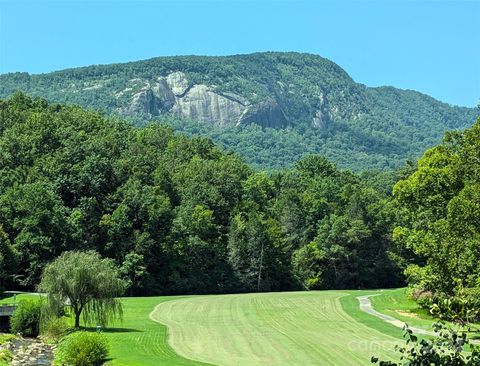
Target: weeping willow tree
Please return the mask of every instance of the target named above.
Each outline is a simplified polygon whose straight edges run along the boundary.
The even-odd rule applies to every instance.
[[[54,312],[67,306],[71,307],[75,317],[75,327],[79,328],[81,315],[85,324],[96,324],[105,325],[113,319],[122,317],[122,305],[117,297],[124,293],[126,286],[125,282],[120,278],[119,273],[112,260],[103,258],[97,253],[93,251],[73,251],[65,252],[54,261],[45,267],[40,284],[40,291],[47,293],[47,311]]]

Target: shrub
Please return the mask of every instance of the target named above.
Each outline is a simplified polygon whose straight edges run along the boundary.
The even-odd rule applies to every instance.
[[[480,321],[480,289],[476,288],[460,289],[454,296],[447,296],[438,294],[434,296],[429,306],[430,313],[435,316],[443,320],[454,321],[461,324],[476,323]]]
[[[59,339],[66,334],[68,327],[66,320],[62,317],[51,317],[42,324],[41,328],[41,332],[42,336],[55,341]]]
[[[2,349],[4,350],[0,350],[0,365],[6,364],[8,366],[13,359],[13,355],[11,351],[6,349]]]
[[[410,295],[422,308],[426,309],[434,316],[443,321],[451,321],[459,323],[463,325],[470,323],[476,323],[480,322],[480,287],[466,288],[462,287],[455,289],[454,293],[449,295],[441,292],[434,292],[426,290],[418,286],[410,287]]]
[[[97,366],[102,365],[108,355],[108,343],[105,337],[102,334],[80,331],[71,334],[64,338],[59,345],[56,354],[56,361],[71,366]]]
[[[430,299],[433,297],[433,292],[431,291],[426,290],[418,286],[412,286],[414,287],[409,287],[407,290],[409,295],[412,299],[418,303],[424,302],[425,303]]]
[[[9,342],[16,338],[13,334],[0,334],[0,345],[4,344],[5,343]]]
[[[34,337],[38,336],[39,332],[39,327],[41,311],[41,304],[39,301],[27,300],[21,300],[19,303],[10,320],[10,326],[12,333],[20,333],[24,336]]]
[[[401,354],[401,363],[390,361],[380,360],[375,356],[371,358],[371,362],[383,366],[418,366],[425,365],[448,366],[475,366],[480,365],[480,347],[471,344],[465,332],[457,332],[440,323],[432,324],[437,337],[431,340],[423,339],[419,340],[408,327],[404,328],[405,332],[406,344],[404,347],[395,347],[397,351]]]

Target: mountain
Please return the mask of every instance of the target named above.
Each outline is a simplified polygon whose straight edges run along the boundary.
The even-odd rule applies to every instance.
[[[392,168],[403,164],[406,159],[418,157],[426,148],[437,144],[445,130],[462,129],[471,125],[479,114],[477,109],[448,105],[418,92],[387,87],[371,88],[355,82],[341,67],[322,57],[309,54],[268,52],[224,57],[190,56],[164,57],[129,63],[92,66],[72,69],[37,75],[14,73],[0,75],[0,97],[6,97],[18,90],[56,102],[66,102],[129,117],[138,125],[155,119],[173,125],[176,129],[187,133],[208,135],[225,147],[239,152],[247,161],[260,168],[274,169],[290,166],[305,154],[312,153],[323,154],[341,166],[356,170]]]

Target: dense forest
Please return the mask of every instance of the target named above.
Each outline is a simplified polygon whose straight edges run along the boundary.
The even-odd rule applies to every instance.
[[[221,150],[208,139],[177,134],[168,126],[154,124],[141,128],[79,107],[50,104],[43,99],[18,94],[0,102],[0,268],[3,287],[34,288],[45,265],[65,251],[75,249],[93,249],[115,261],[130,284],[130,294],[207,293],[301,289],[358,288],[399,286],[402,282],[402,261],[398,260],[399,252],[390,239],[391,228],[390,186],[406,172],[357,174],[339,169],[323,157],[312,155],[303,158],[291,169],[269,174],[253,170],[235,154]]]
[[[90,66],[37,75],[18,73],[0,75],[0,97],[7,97],[19,90],[34,96],[44,97],[51,102],[72,103],[111,114],[128,116],[134,124],[144,124],[146,119],[157,118],[190,135],[205,135],[223,147],[236,152],[251,166],[260,169],[277,170],[287,167],[292,169],[297,161],[308,154],[321,154],[340,167],[359,172],[372,169],[389,169],[401,167],[407,159],[416,159],[428,148],[437,144],[446,130],[468,128],[479,114],[477,109],[451,106],[417,92],[389,87],[370,88],[354,82],[343,69],[331,61],[316,55],[295,53],[267,52],[254,54],[219,57],[187,56],[154,58],[149,60],[120,64]],[[177,98],[165,85],[171,81],[180,91]],[[245,111],[252,114],[249,118],[243,118]],[[181,72],[185,79],[178,78]],[[232,115],[240,117],[228,119]]]
[[[254,170],[234,153],[220,149],[209,138],[190,137],[174,132],[171,127],[157,123],[137,128],[122,120],[74,106],[51,103],[19,93],[0,103],[0,287],[35,289],[43,267],[67,250],[96,250],[101,256],[113,259],[129,286],[129,294],[217,293],[306,289],[381,288],[409,284],[414,298],[433,313],[443,318],[469,322],[480,321],[480,145],[480,118],[469,130],[447,132],[441,144],[427,151],[418,163],[408,162],[397,171],[356,173],[340,169],[320,155],[308,155],[297,162],[293,168],[272,172]]]

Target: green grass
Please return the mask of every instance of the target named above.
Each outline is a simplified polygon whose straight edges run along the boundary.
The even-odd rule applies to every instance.
[[[351,297],[350,293],[331,291],[322,292],[301,292],[200,296],[186,298],[160,303],[152,315],[155,319],[169,327],[169,343],[177,353],[187,358],[220,365],[369,365],[371,356],[375,354],[384,358],[394,358],[393,345],[399,343],[399,338],[357,321],[342,308],[341,297]],[[394,329],[389,329],[390,333],[394,335]],[[401,336],[401,330],[397,334]]]
[[[178,299],[183,297],[167,296],[162,297],[156,297],[126,298],[122,299],[124,307],[124,316],[122,321],[118,321],[109,328],[105,329],[104,332],[109,341],[111,359],[108,364],[114,366],[155,366],[159,365],[186,366],[206,365],[199,362],[192,361],[177,355],[167,343],[167,327],[157,323],[149,319],[149,315],[157,304],[164,302]],[[16,297],[17,302],[23,299],[36,299],[39,295],[31,294],[21,294]],[[13,297],[7,297],[0,300],[0,304],[9,304],[13,303]],[[73,326],[73,317],[71,320]]]
[[[39,295],[35,294],[23,293],[22,294],[18,294],[15,301],[17,302],[23,299],[37,299]],[[12,304],[14,303],[14,299],[13,296],[7,296],[9,297],[0,298],[0,305]],[[1,292],[0,294],[1,296]]]
[[[357,296],[368,294],[381,294],[370,298],[376,310],[404,320],[409,320],[409,324],[429,328],[434,320],[421,317],[414,322],[407,316],[401,316],[398,311],[417,313],[418,306],[406,297],[403,289],[378,291],[331,291],[195,296],[124,298],[124,319],[104,331],[111,348],[109,366],[137,366],[164,365],[181,366],[215,364],[230,365],[369,365],[371,355],[395,359],[394,344],[401,344],[402,330],[360,310]],[[21,294],[17,299],[34,296]],[[6,303],[11,302],[11,298],[0,301]],[[149,319],[150,312],[157,322]]]
[[[5,350],[0,350],[0,366],[8,366],[10,365],[11,357],[12,356],[11,351],[3,349]],[[15,336],[10,334],[0,334],[0,345],[1,345],[14,339],[15,339]]]
[[[432,330],[432,324],[436,321],[428,312],[428,311],[422,308],[413,300],[408,296],[406,288],[398,288],[400,289],[385,290],[381,291],[379,296],[374,296],[370,298],[374,308],[378,311],[396,318],[412,326],[428,330]]]
[[[350,295],[341,298],[340,301],[343,309],[356,321],[370,328],[375,329],[384,334],[392,337],[401,338],[403,337],[403,330],[376,317],[368,314],[360,310],[359,306],[359,302],[356,297],[361,295],[378,294],[383,295],[384,291],[371,290],[356,290],[354,291],[345,291]],[[382,312],[381,310],[374,306],[375,310]],[[380,296],[373,296],[370,299],[376,298]],[[384,290],[389,291],[391,290]]]
[[[378,296],[371,297],[371,301],[374,308],[378,311],[396,318],[406,323],[411,326],[432,331],[433,330],[432,325],[435,322],[440,321],[440,319],[432,317],[428,311],[422,308],[413,300],[408,295],[407,288],[398,288],[400,289],[384,290],[380,291],[380,295]],[[477,330],[480,326],[476,325],[472,326],[471,331],[457,323],[442,321],[450,327],[459,331],[463,331],[467,333],[469,338],[477,340],[480,339],[480,336]]]
[[[149,319],[149,315],[157,304],[178,299],[182,297],[144,297],[140,298],[126,298],[122,300],[124,305],[124,317],[121,323],[114,324],[114,328],[106,329],[105,334],[109,341],[112,359],[108,365],[123,366],[147,366],[168,365],[175,366],[204,365],[201,363],[189,360],[177,355],[167,343],[167,328],[163,325],[157,323]]]
[[[0,366],[8,366],[11,364],[12,356],[12,355],[11,351],[4,349],[2,350],[0,350]]]

